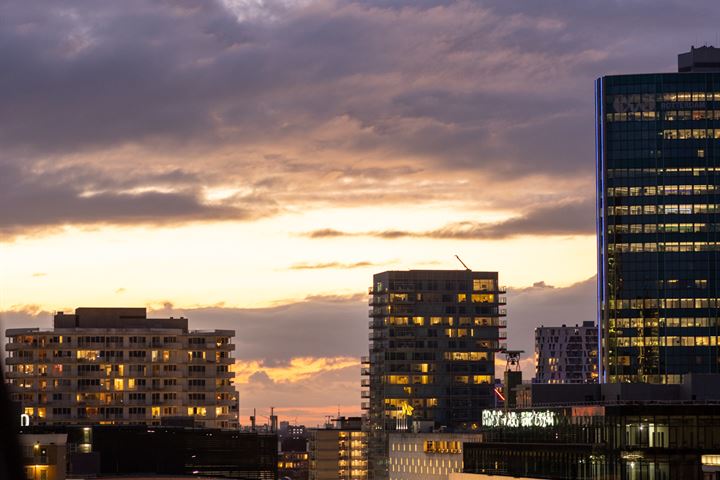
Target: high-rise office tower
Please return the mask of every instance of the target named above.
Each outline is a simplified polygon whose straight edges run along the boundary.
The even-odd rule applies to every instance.
[[[720,291],[720,48],[700,47],[678,56],[678,73],[617,75],[601,77],[596,82],[597,210],[598,214],[598,310],[601,344],[600,367],[602,381],[627,382],[677,383],[686,372],[718,373],[720,369],[718,350]]]
[[[413,270],[384,272],[375,275],[370,290],[370,356],[362,360],[367,364],[362,373],[368,376],[362,383],[370,389],[363,392],[363,408],[368,410],[369,474],[375,479],[387,478],[387,432],[410,429],[414,422],[432,426],[471,430],[480,419],[482,409],[493,405],[494,361],[495,352],[505,347],[504,297],[498,296],[506,291],[499,286],[497,272],[476,272],[468,270]]]
[[[237,393],[232,384],[233,375],[231,371],[234,330],[189,331],[187,318],[147,318],[145,308],[77,308],[74,314],[55,314],[53,329],[25,328],[6,330],[7,342],[6,374],[13,400],[20,403],[31,424],[51,425],[130,424],[160,425],[168,417],[191,417],[196,426],[219,428],[238,428]]]
[[[596,325],[593,321],[584,321],[582,325],[568,326],[541,326],[535,329],[535,355],[536,373],[533,383],[594,383],[598,381],[597,364],[598,340]]]

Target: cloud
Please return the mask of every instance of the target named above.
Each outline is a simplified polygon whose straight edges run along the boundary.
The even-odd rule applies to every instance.
[[[346,263],[338,262],[316,263],[297,263],[289,267],[290,270],[306,270],[329,269],[350,269],[372,267],[378,266],[382,264],[366,261],[359,261],[361,262]]]
[[[171,224],[200,221],[253,220],[289,211],[331,206],[414,205],[442,202],[476,212],[484,208],[525,208],[540,196],[556,202],[593,187],[593,79],[604,73],[673,70],[674,54],[688,48],[685,30],[711,39],[717,27],[705,12],[715,6],[709,0],[693,3],[664,0],[651,10],[643,2],[590,4],[547,1],[539,8],[526,2],[359,2],[345,1],[168,3],[137,0],[84,3],[10,0],[0,6],[0,51],[7,74],[0,78],[3,103],[0,138],[1,204],[13,206],[0,219],[4,232],[47,231],[63,225],[130,224]],[[485,226],[473,224],[452,226],[445,234],[485,238]],[[540,226],[507,224],[507,230]]]
[[[367,236],[386,239],[420,238],[470,240],[495,240],[524,235],[591,235],[595,232],[594,200],[582,199],[576,202],[564,202],[533,209],[524,214],[496,223],[483,223],[468,221],[451,223],[436,229],[416,232],[412,231],[394,230],[354,232],[348,232],[327,228],[305,232],[301,235],[315,239],[361,236]]]
[[[43,277],[47,276],[47,273],[41,272],[36,272],[32,274],[32,277],[39,278],[39,277]]]

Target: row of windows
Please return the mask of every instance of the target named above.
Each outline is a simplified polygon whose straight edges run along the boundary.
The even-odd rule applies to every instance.
[[[665,252],[701,252],[720,251],[720,242],[637,242],[635,243],[620,243],[608,244],[607,249],[609,254],[616,253],[642,253]]]
[[[609,346],[626,347],[661,346],[661,347],[698,346],[715,346],[720,344],[717,336],[664,336],[660,337],[613,337],[609,338]]]
[[[695,139],[720,139],[720,129],[665,129],[657,134],[662,135],[663,139],[669,139],[673,140],[676,139],[680,140]]]
[[[643,299],[612,299],[608,300],[608,307],[611,309],[646,309],[669,308],[716,308],[720,307],[720,299],[716,298],[645,298]]]
[[[720,120],[720,110],[706,110],[668,110],[663,112],[649,111],[644,111],[621,113],[606,113],[606,120],[609,122],[642,121],[653,121],[662,119],[666,121],[703,120]]]
[[[670,214],[692,214],[715,213],[720,213],[720,204],[679,204],[657,205],[629,205],[607,206],[608,216],[639,215]]]
[[[384,319],[385,325],[394,325],[403,326],[410,325],[423,326],[427,324],[431,325],[447,325],[451,326],[455,325],[466,326],[474,325],[479,326],[489,326],[498,325],[499,320],[491,317],[424,317],[420,316],[412,317],[401,317],[391,316]]]
[[[670,176],[678,176],[682,175],[691,176],[701,176],[707,174],[720,172],[720,167],[670,167],[648,168],[612,168],[607,170],[607,174],[608,178],[631,178],[647,176],[652,177],[665,175]]]
[[[614,224],[608,225],[608,234],[624,234],[628,233],[632,234],[651,233],[688,233],[711,232],[720,232],[720,223],[662,223],[658,224],[652,223],[646,224]]]
[[[686,317],[680,318],[676,317],[660,318],[641,318],[618,318],[609,320],[609,326],[611,329],[616,327],[621,328],[644,328],[667,327],[679,327],[688,328],[697,327],[720,326],[720,319],[716,318],[698,317]]]
[[[712,184],[701,184],[697,185],[669,185],[647,186],[637,186],[609,187],[607,190],[607,196],[612,197],[637,196],[674,195],[699,195],[711,193],[715,191],[720,190],[719,186]]]
[[[716,92],[702,91],[693,92],[685,91],[677,92],[651,93],[631,93],[627,95],[607,95],[606,103],[611,106],[618,97],[627,102],[637,104],[652,104],[656,102],[693,102],[716,101],[720,101],[720,91]],[[680,88],[687,88],[686,85]],[[655,85],[651,85],[654,90]]]

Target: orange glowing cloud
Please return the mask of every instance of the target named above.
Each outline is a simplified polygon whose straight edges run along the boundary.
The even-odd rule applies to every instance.
[[[321,358],[311,357],[298,357],[292,359],[286,364],[278,366],[266,366],[263,361],[255,360],[246,361],[238,359],[232,367],[235,377],[236,384],[240,385],[249,383],[250,377],[259,372],[263,372],[275,383],[290,383],[303,381],[315,375],[361,365],[358,358],[350,357]]]

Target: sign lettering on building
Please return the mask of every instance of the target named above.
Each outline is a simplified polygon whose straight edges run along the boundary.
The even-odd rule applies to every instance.
[[[502,410],[483,410],[482,415],[482,422],[483,426],[493,428],[507,427],[512,428],[524,428],[535,427],[546,428],[556,425],[556,413],[548,410],[544,411],[510,411],[506,412]]]

